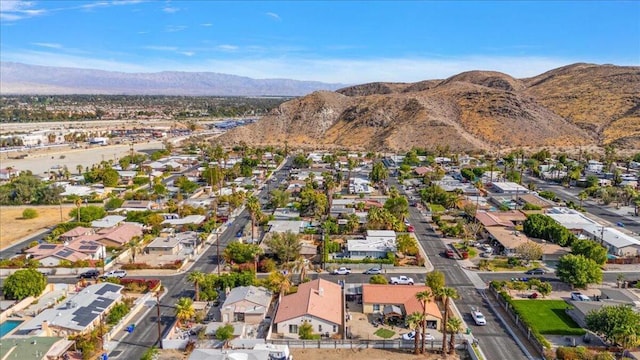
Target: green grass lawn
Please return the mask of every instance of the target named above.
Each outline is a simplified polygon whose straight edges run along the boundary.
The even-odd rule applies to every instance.
[[[522,317],[534,328],[538,330],[540,334],[559,335],[581,335],[585,334],[585,330],[579,327],[564,311],[569,305],[563,300],[512,300],[515,308]]]
[[[374,335],[376,335],[382,338],[387,339],[391,338],[392,337],[396,334],[394,331],[388,329],[382,328],[381,328],[376,331],[375,331]]]
[[[433,213],[440,213],[445,212],[446,208],[445,210],[444,206],[437,204],[429,204],[429,207]]]

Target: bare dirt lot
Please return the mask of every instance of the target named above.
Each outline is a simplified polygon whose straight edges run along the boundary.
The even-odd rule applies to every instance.
[[[61,222],[61,212],[63,221],[69,220],[69,213],[73,206],[72,204],[62,204],[62,213],[58,205],[48,206],[0,206],[0,250],[29,235]],[[22,211],[27,208],[32,208],[38,211],[39,216],[34,219],[22,219]]]

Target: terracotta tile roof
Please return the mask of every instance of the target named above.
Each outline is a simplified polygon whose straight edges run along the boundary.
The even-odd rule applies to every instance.
[[[410,314],[416,311],[422,312],[422,304],[416,299],[415,295],[419,292],[431,289],[426,286],[398,285],[363,284],[363,303],[372,304],[384,304],[403,305],[405,310],[406,314]],[[437,318],[443,318],[435,301],[427,302],[426,313]]]
[[[305,283],[299,285],[298,290],[295,294],[288,295],[283,297],[278,308],[274,322],[277,323],[302,316],[311,316],[331,322],[335,324],[342,324],[342,294],[341,287],[334,283],[322,279],[318,279],[313,281]]]
[[[109,228],[99,230],[97,234],[91,235],[83,236],[79,238],[80,240],[91,241],[95,241],[108,240],[119,243],[121,245],[128,243],[135,236],[140,236],[143,234],[142,227],[138,225],[130,223],[126,223],[115,227]]]
[[[80,226],[78,226],[60,235],[60,237],[65,238],[73,238],[85,235],[88,235],[93,233],[93,229]]]
[[[507,227],[511,227],[515,225],[511,222],[500,217],[496,216],[496,213],[488,212],[477,212],[476,219],[482,223],[485,227],[498,226]]]

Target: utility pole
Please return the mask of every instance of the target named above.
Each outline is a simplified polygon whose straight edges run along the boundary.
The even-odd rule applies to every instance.
[[[157,321],[158,341],[157,339],[159,349],[162,349],[162,336],[161,325],[160,304],[159,293],[159,289],[156,293],[156,298],[157,304],[156,309],[157,307]]]

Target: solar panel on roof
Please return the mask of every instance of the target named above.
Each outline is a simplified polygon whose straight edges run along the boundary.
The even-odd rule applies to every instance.
[[[94,250],[98,248],[98,246],[92,245],[83,245],[79,247],[79,250]]]
[[[120,287],[113,284],[105,284],[102,288],[95,292],[96,295],[103,295],[107,293],[108,292],[119,292],[117,291],[121,288]]]
[[[57,255],[61,257],[67,258],[65,257],[67,257],[73,253],[73,251],[68,249],[64,249],[59,251],[55,254]]]
[[[41,244],[40,247],[41,249],[50,250],[48,249],[53,249],[57,247],[57,245],[53,244]]]

